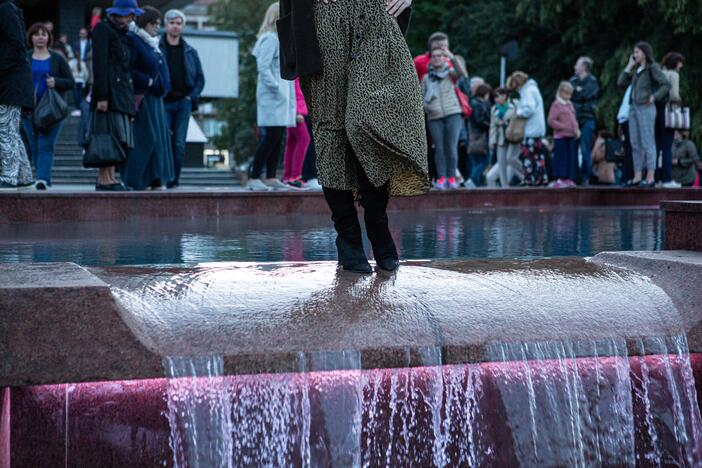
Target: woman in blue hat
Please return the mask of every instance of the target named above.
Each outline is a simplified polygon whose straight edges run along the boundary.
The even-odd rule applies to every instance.
[[[93,33],[93,70],[94,78],[91,101],[91,111],[108,114],[105,116],[99,114],[95,122],[96,127],[109,125],[109,129],[126,151],[134,147],[134,139],[131,121],[135,114],[133,85],[130,70],[130,61],[131,57],[129,40],[127,36],[130,23],[143,12],[138,6],[136,0],[115,0],[113,7],[107,9],[107,17],[95,26]],[[115,178],[115,166],[100,169],[96,190],[101,191],[122,191],[127,189]],[[105,132],[105,128],[97,128],[93,131]]]

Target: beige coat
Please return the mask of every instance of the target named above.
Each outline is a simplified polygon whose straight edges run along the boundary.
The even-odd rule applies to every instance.
[[[456,94],[454,83],[450,75],[443,79],[439,83],[439,91],[435,97],[428,103],[424,101],[424,109],[427,115],[427,121],[436,120],[453,115],[462,113],[461,107]],[[429,74],[423,78],[421,85],[422,89],[422,96],[426,96],[427,91],[429,84]]]

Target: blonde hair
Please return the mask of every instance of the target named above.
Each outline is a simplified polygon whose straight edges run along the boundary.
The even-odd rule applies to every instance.
[[[507,88],[513,91],[518,89],[526,83],[529,79],[529,75],[522,71],[516,71],[512,73],[507,81]]]
[[[574,87],[570,82],[566,81],[562,81],[559,85],[557,91],[557,97],[560,97],[562,91],[567,91],[571,93],[571,95],[574,91]]]
[[[276,23],[280,16],[280,11],[279,2],[275,2],[269,6],[266,12],[262,23],[258,33],[259,37],[264,34],[270,32],[277,32]]]

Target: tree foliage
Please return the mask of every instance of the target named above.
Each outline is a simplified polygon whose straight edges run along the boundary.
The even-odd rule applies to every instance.
[[[697,114],[702,98],[702,91],[693,85],[702,79],[702,49],[696,45],[702,37],[702,2],[695,0],[562,0],[414,0],[412,22],[407,39],[413,55],[425,52],[427,38],[433,31],[443,31],[450,35],[453,51],[466,57],[470,75],[484,77],[490,84],[497,84],[499,77],[499,47],[511,39],[519,43],[519,59],[508,64],[508,71],[524,70],[537,80],[547,101],[551,100],[559,82],[572,76],[572,65],[580,55],[588,55],[595,60],[595,72],[602,85],[599,116],[599,125],[612,128],[623,93],[616,85],[617,77],[625,65],[634,44],[640,40],[650,41],[659,60],[666,51],[675,50],[686,55],[687,63],[681,77],[681,93],[685,102],[693,109],[694,137],[702,136],[698,129],[702,120]],[[241,35],[241,90],[239,99],[226,102],[221,109],[228,125],[219,142],[220,146],[234,148],[238,159],[245,159],[251,155],[255,146],[255,61],[250,55],[258,25],[269,3],[258,0],[220,0],[212,11],[226,29],[235,31]]]

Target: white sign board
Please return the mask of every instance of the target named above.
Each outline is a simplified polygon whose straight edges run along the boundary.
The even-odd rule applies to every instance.
[[[185,30],[184,35],[187,42],[196,49],[200,58],[205,78],[205,87],[201,95],[204,98],[237,98],[239,94],[239,44],[236,34],[218,31],[203,31]]]

